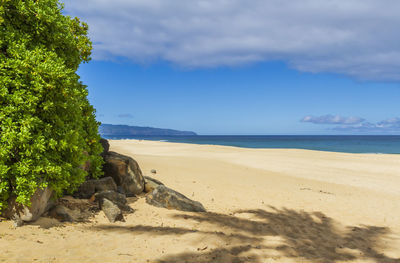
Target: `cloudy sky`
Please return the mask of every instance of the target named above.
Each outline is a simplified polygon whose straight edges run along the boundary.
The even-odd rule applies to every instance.
[[[81,67],[79,72],[83,82],[89,86],[90,99],[98,111],[98,119],[105,123],[140,125],[192,130],[203,134],[400,134],[400,31],[400,1],[394,0],[301,0],[297,1],[287,0],[204,0],[200,1],[172,0],[91,0],[79,1],[65,0],[65,13],[80,17],[89,24],[91,38],[94,44],[93,61]]]

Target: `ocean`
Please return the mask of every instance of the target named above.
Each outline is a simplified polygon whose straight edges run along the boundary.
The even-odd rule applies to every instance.
[[[400,135],[380,136],[364,136],[348,135],[344,136],[338,135],[333,136],[319,135],[286,135],[250,136],[202,135],[196,136],[102,136],[108,139],[132,139],[145,140],[162,141],[197,144],[220,145],[250,148],[269,148],[304,149],[325,151],[351,153],[370,153],[393,154],[400,154]]]

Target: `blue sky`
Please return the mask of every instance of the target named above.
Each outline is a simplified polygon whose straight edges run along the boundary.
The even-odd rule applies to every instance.
[[[388,8],[379,1],[332,1],[326,2],[306,0],[298,4],[288,1],[247,1],[194,1],[189,6],[186,1],[134,0],[115,0],[112,5],[107,1],[90,0],[86,1],[65,1],[67,13],[80,17],[90,25],[90,35],[94,43],[93,60],[81,66],[78,72],[84,84],[88,85],[90,102],[96,107],[98,120],[104,123],[159,127],[194,131],[200,134],[400,134],[400,44],[400,38],[396,32],[400,24],[399,16],[392,10],[396,5],[400,11],[399,2],[389,1],[393,8]]]

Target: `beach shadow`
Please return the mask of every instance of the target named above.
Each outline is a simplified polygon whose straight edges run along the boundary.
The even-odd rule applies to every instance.
[[[262,238],[261,242],[257,243],[257,241],[249,243],[244,239],[240,247],[249,249],[234,254],[229,248],[223,248],[203,254],[195,253],[186,253],[175,255],[167,255],[158,262],[202,262],[201,257],[210,260],[210,254],[227,253],[235,256],[235,262],[259,262],[266,258],[268,254],[259,255],[259,253],[252,255],[250,259],[241,259],[241,253],[250,251],[254,252],[258,249],[264,249],[263,242],[264,238],[270,236],[278,236],[283,240],[282,244],[276,246],[275,250],[280,251],[284,257],[295,258],[302,258],[312,262],[328,262],[362,260],[371,260],[377,262],[400,263],[400,258],[391,258],[379,252],[384,249],[383,240],[389,232],[388,228],[373,226],[367,226],[347,227],[345,231],[338,229],[336,222],[319,211],[311,213],[289,209],[277,209],[272,206],[270,211],[260,209],[252,210],[241,210],[232,215],[213,213],[205,213],[181,215],[175,215],[174,218],[183,218],[218,226],[233,232],[243,234],[251,238]],[[237,216],[247,215],[251,219]]]
[[[150,262],[172,262],[176,263],[181,262],[191,262],[202,263],[219,261],[220,262],[242,262],[257,263],[262,262],[258,256],[253,255],[243,256],[242,254],[249,251],[254,248],[258,249],[262,249],[262,247],[254,247],[248,244],[257,244],[263,241],[261,237],[253,237],[242,234],[225,234],[224,232],[202,231],[178,227],[159,227],[140,225],[131,227],[116,225],[100,225],[98,226],[93,226],[91,229],[95,231],[111,231],[123,233],[127,233],[128,232],[137,235],[144,234],[149,236],[178,235],[183,235],[193,233],[195,233],[201,236],[216,237],[226,243],[230,243],[239,244],[239,245],[228,247],[211,249],[206,249],[209,247],[198,248],[199,253],[195,253],[189,252],[176,255],[168,255],[162,259]],[[246,245],[240,245],[242,243],[246,243]]]
[[[47,217],[40,217],[39,219],[33,222],[25,224],[28,225],[39,226],[40,228],[45,229],[49,229],[55,227],[63,227],[65,224],[56,219]]]
[[[254,254],[246,255],[241,255],[249,252],[253,247],[249,245],[245,245],[241,246],[236,246],[224,248],[217,248],[207,252],[199,253],[194,253],[190,252],[171,255],[168,255],[154,262],[163,263],[197,263],[220,262],[229,263],[227,262],[242,263],[259,263],[264,262],[262,257]]]
[[[134,234],[144,234],[152,236],[173,235],[182,235],[192,233],[203,235],[212,236],[216,237],[227,242],[242,242],[255,243],[263,241],[258,237],[254,237],[242,234],[225,234],[224,232],[206,231],[201,231],[192,229],[177,227],[160,227],[140,225],[134,226],[133,227],[116,225],[110,225],[102,225],[94,226],[90,229],[95,230],[120,232],[123,233],[130,232]]]
[[[195,213],[175,214],[172,218],[194,221],[201,224],[203,229],[208,229],[207,224],[212,229],[223,229],[219,232],[211,231],[197,230],[180,227],[149,226],[141,225],[134,226],[106,225],[93,226],[93,231],[115,231],[123,233],[142,234],[158,236],[163,235],[177,235],[194,234],[199,236],[199,240],[206,240],[203,238],[216,238],[222,241],[220,246],[198,248],[197,251],[186,252],[177,254],[167,254],[154,262],[186,262],[190,263],[201,262],[248,262],[253,263],[264,262],[268,257],[279,261],[280,258],[294,258],[311,262],[324,262],[331,263],[339,261],[368,261],[383,263],[400,263],[400,258],[392,258],[380,252],[385,249],[383,242],[388,240],[389,228],[373,226],[358,226],[340,227],[339,223],[320,212],[308,212],[289,209],[278,209],[271,207],[268,211],[260,209],[250,210],[242,210],[230,215],[215,213]],[[268,244],[271,237],[275,237],[275,243]]]

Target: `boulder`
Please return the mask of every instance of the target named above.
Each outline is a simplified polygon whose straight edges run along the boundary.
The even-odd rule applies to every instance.
[[[98,192],[109,190],[115,191],[117,190],[117,186],[113,178],[109,177],[105,177],[100,179],[95,180],[95,191]]]
[[[50,210],[48,214],[49,216],[58,220],[62,222],[75,222],[73,210],[70,209],[62,205],[57,205],[57,206]]]
[[[88,211],[98,212],[99,211],[98,204],[94,201],[94,197],[93,195],[93,200],[91,199],[80,199],[74,198],[71,196],[65,196],[63,197],[58,199],[58,205],[62,205],[71,210]]]
[[[91,218],[95,213],[99,211],[97,207],[95,208],[97,209],[91,209],[91,207],[86,207],[83,209],[73,206],[76,204],[69,204],[67,205],[59,204],[53,208],[49,211],[47,215],[58,220],[62,222],[88,222],[89,218]]]
[[[105,154],[109,152],[109,150],[110,146],[108,140],[103,138],[101,138],[100,141],[99,141],[103,148],[103,152],[100,154],[104,159]]]
[[[107,199],[115,204],[122,210],[126,212],[133,212],[133,209],[128,205],[127,204],[126,196],[123,194],[114,191],[106,190],[108,191],[103,191],[95,194],[95,199],[99,204],[100,206],[103,201],[103,199]]]
[[[90,218],[94,216],[100,209],[97,203],[87,199],[76,199],[71,196],[65,196],[58,199],[57,205],[52,209],[48,212],[48,216],[55,218],[63,222],[88,222]]]
[[[126,156],[113,152],[108,152],[104,157],[105,163],[103,167],[104,175],[112,177],[118,186],[121,186],[123,190],[127,196],[133,196],[142,193],[144,188],[144,179],[140,168],[137,162],[130,157]]]
[[[31,204],[28,208],[28,206],[18,204],[15,197],[11,197],[8,202],[8,208],[2,212],[2,216],[8,219],[13,219],[18,227],[24,222],[31,222],[37,220],[42,214],[46,212],[49,207],[50,199],[53,194],[53,190],[49,187],[42,189],[37,189],[31,198]]]
[[[109,190],[115,191],[117,190],[117,186],[112,177],[105,177],[104,178],[98,179],[94,179],[86,181],[82,184],[74,194],[75,197],[82,198],[86,199],[91,197],[92,196],[97,192],[99,192]]]
[[[103,198],[101,202],[101,208],[103,212],[104,212],[109,221],[113,223],[117,221],[125,221],[121,210],[118,206],[111,201],[105,198]]]
[[[151,192],[160,185],[164,185],[163,183],[153,178],[146,176],[144,176],[145,181],[144,188],[144,192],[147,193]]]
[[[126,194],[124,188],[121,186],[117,186],[117,192],[125,195]]]
[[[190,199],[183,195],[173,190],[168,188],[163,185],[159,185],[151,194],[147,195],[146,200],[147,203],[153,205],[157,207],[161,207],[169,209],[174,209],[183,211],[194,212],[205,212],[205,209],[201,203]]]
[[[73,194],[74,197],[81,198],[90,198],[95,192],[95,180],[88,180],[81,184],[77,191]]]
[[[150,169],[152,170],[150,171],[152,174],[156,174],[158,172],[154,169]]]

